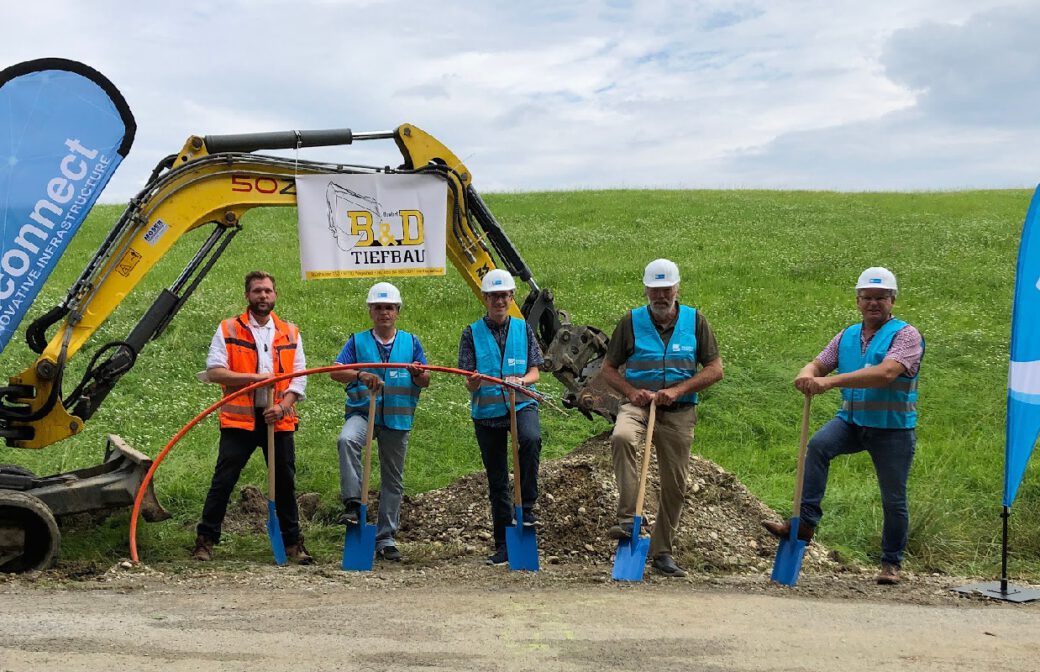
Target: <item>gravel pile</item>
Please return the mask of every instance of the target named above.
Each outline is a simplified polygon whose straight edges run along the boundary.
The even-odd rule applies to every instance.
[[[538,545],[544,563],[577,563],[595,566],[612,564],[616,542],[606,536],[606,530],[615,523],[617,495],[610,458],[609,434],[604,433],[588,440],[564,458],[542,462],[540,473],[540,499],[537,511],[543,524],[538,533]],[[705,572],[736,573],[769,569],[775,556],[777,542],[762,529],[759,521],[778,515],[748,492],[736,477],[707,460],[694,456],[691,461],[686,502],[675,551],[677,560],[687,568]],[[479,473],[464,477],[448,487],[405,499],[402,509],[399,541],[456,546],[464,553],[485,553],[492,545],[486,475]],[[652,459],[644,515],[646,529],[650,530],[655,521],[658,483],[656,461]],[[827,558],[827,549],[815,543],[808,546],[804,567],[833,568],[837,565]]]

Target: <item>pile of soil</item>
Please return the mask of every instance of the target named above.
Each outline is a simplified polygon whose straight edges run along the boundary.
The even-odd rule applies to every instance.
[[[541,462],[537,513],[542,523],[538,530],[538,544],[543,563],[566,563],[595,567],[612,565],[617,542],[606,535],[608,528],[615,524],[618,495],[612,468],[609,432],[591,438],[563,458]],[[691,456],[685,505],[674,551],[677,561],[686,568],[705,573],[760,573],[771,568],[778,542],[761,528],[761,520],[781,518],[761,502],[733,475],[707,459]],[[487,554],[493,547],[486,475],[481,471],[464,477],[447,487],[403,498],[398,542],[442,549],[452,555]],[[223,526],[228,533],[264,534],[267,511],[266,497],[253,486],[245,486],[229,510]],[[643,527],[649,533],[655,524],[658,493],[656,456],[652,457],[646,495]],[[830,558],[827,548],[815,542],[807,547],[804,567],[835,570],[840,566]],[[308,493],[299,496],[301,519],[309,520],[318,508],[318,494]],[[378,490],[370,493],[369,520],[374,523],[378,506]]]
[[[606,530],[616,522],[617,491],[611,463],[609,433],[594,436],[562,459],[543,461],[540,471],[538,515],[543,524],[538,531],[538,544],[544,563],[568,562],[595,566],[612,564],[616,541],[607,537]],[[685,567],[704,572],[760,572],[771,567],[778,543],[759,525],[762,520],[779,516],[756,498],[734,476],[706,459],[692,456],[685,503],[675,550],[676,560]],[[448,487],[404,499],[398,541],[455,545],[464,553],[485,553],[492,546],[490,513],[486,475],[479,473],[466,476]],[[655,521],[658,483],[656,461],[652,459],[644,512],[645,528],[650,531]],[[837,569],[826,548],[815,543],[807,548],[804,567]]]
[[[229,534],[266,534],[266,523],[268,515],[268,505],[266,495],[253,485],[246,485],[241,488],[238,500],[234,502],[229,506],[222,524],[222,532]],[[319,493],[306,493],[298,495],[297,499],[300,520],[312,520],[318,508],[320,497]]]

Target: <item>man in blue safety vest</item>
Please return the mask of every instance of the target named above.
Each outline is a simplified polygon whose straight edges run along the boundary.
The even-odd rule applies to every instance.
[[[898,290],[895,275],[884,267],[871,267],[861,274],[856,285],[856,302],[863,319],[838,333],[818,356],[802,368],[794,381],[795,387],[804,394],[815,395],[837,387],[841,389],[842,404],[836,416],[813,435],[808,444],[798,536],[807,542],[811,539],[822,516],[821,504],[827,484],[830,462],[838,456],[867,451],[871,456],[879,483],[883,509],[881,570],[877,578],[878,584],[891,585],[899,583],[901,566],[908,537],[909,523],[907,484],[916,444],[916,410],[918,378],[924,351],[924,340],[916,328],[894,317],[892,312]],[[784,538],[790,534],[790,522],[763,521],[763,526],[774,536]],[[837,368],[837,375],[827,376]]]
[[[673,558],[673,545],[685,499],[686,484],[696,417],[697,394],[723,378],[723,366],[713,331],[701,311],[678,302],[680,277],[678,265],[667,259],[657,259],[645,266],[643,282],[648,305],[630,311],[621,319],[610,339],[602,370],[603,379],[627,400],[621,405],[611,438],[614,469],[619,493],[618,524],[608,530],[608,536],[621,540],[631,538],[640,474],[639,452],[644,444],[651,401],[656,400],[657,406],[653,443],[658,459],[660,488],[656,522],[653,526],[649,551],[655,571],[666,576],[681,577],[686,575]]]
[[[496,269],[488,272],[481,280],[482,297],[487,309],[486,315],[464,328],[459,347],[458,368],[498,378],[517,385],[532,386],[539,378],[539,367],[544,359],[531,326],[524,320],[510,315],[515,287],[514,278],[504,270]],[[509,562],[504,530],[513,522],[514,507],[509,487],[510,452],[509,447],[510,422],[508,393],[504,387],[471,375],[464,384],[471,394],[471,410],[477,441],[488,478],[495,550],[487,560],[488,565],[501,565]],[[537,482],[541,448],[540,420],[536,400],[517,392],[516,400],[522,507],[523,520],[515,523],[530,527],[540,524],[533,510],[537,497]]]
[[[366,440],[370,394],[376,394],[375,440],[378,444],[380,480],[376,541],[377,558],[399,562],[402,556],[396,546],[395,536],[398,529],[403,488],[403,473],[410,432],[421,388],[429,386],[431,373],[418,367],[427,363],[419,338],[396,328],[402,305],[400,291],[390,283],[378,282],[370,290],[367,297],[368,312],[373,324],[372,329],[354,334],[347,341],[336,360],[336,364],[373,363],[389,363],[408,364],[407,368],[352,369],[330,372],[331,379],[346,385],[345,420],[337,441],[340,470],[340,494],[345,507],[337,522],[347,525],[359,524],[362,473],[361,452]]]

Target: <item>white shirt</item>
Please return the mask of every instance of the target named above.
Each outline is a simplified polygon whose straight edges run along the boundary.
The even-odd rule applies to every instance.
[[[258,373],[272,373],[274,369],[272,344],[275,331],[273,320],[269,319],[266,325],[260,325],[250,311],[248,325],[258,349]],[[218,325],[216,332],[211,341],[206,362],[206,369],[219,368],[228,368],[228,361],[226,345],[221,327]],[[306,364],[302,340],[302,336],[298,334],[297,339],[293,372],[305,370]],[[287,391],[295,392],[299,400],[305,399],[306,376],[299,376],[291,380]]]

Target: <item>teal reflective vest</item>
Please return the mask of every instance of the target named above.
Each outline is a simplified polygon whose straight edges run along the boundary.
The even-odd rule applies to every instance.
[[[376,401],[377,411],[376,424],[394,430],[408,430],[412,428],[414,411],[418,401],[421,389],[412,380],[410,373],[405,368],[376,368],[362,370],[373,373],[383,379],[384,386]],[[369,401],[369,388],[358,379],[346,387],[346,413],[359,413],[367,417]],[[370,331],[354,334],[355,354],[358,363],[381,363],[379,347]],[[388,363],[409,364],[413,362],[413,338],[411,334],[398,330],[389,358]]]
[[[916,409],[918,380],[920,369],[915,376],[900,375],[888,387],[859,389],[841,388],[843,402],[837,416],[850,424],[867,427],[891,429],[908,429],[916,427]],[[862,324],[855,324],[846,329],[839,343],[838,354],[838,373],[847,373],[878,365],[883,361],[897,332],[907,326],[906,322],[893,318],[884,324],[872,338],[865,352],[862,352],[861,343]]]
[[[674,331],[666,347],[651,319],[648,306],[644,306],[631,311],[635,345],[635,350],[625,364],[625,380],[635,387],[655,391],[670,387],[693,376],[697,369],[696,309],[680,304]],[[679,397],[676,401],[695,404],[699,401],[697,393],[688,393]]]
[[[486,375],[503,379],[508,376],[523,376],[529,368],[527,363],[528,343],[526,321],[510,316],[504,354],[500,349],[492,333],[482,318],[470,325],[475,349],[477,372]],[[482,379],[476,391],[471,394],[471,416],[475,419],[484,419],[504,416],[509,413],[508,401],[509,397],[507,389],[502,386]],[[536,404],[535,400],[520,393],[516,394],[516,409],[519,410],[532,404]]]

